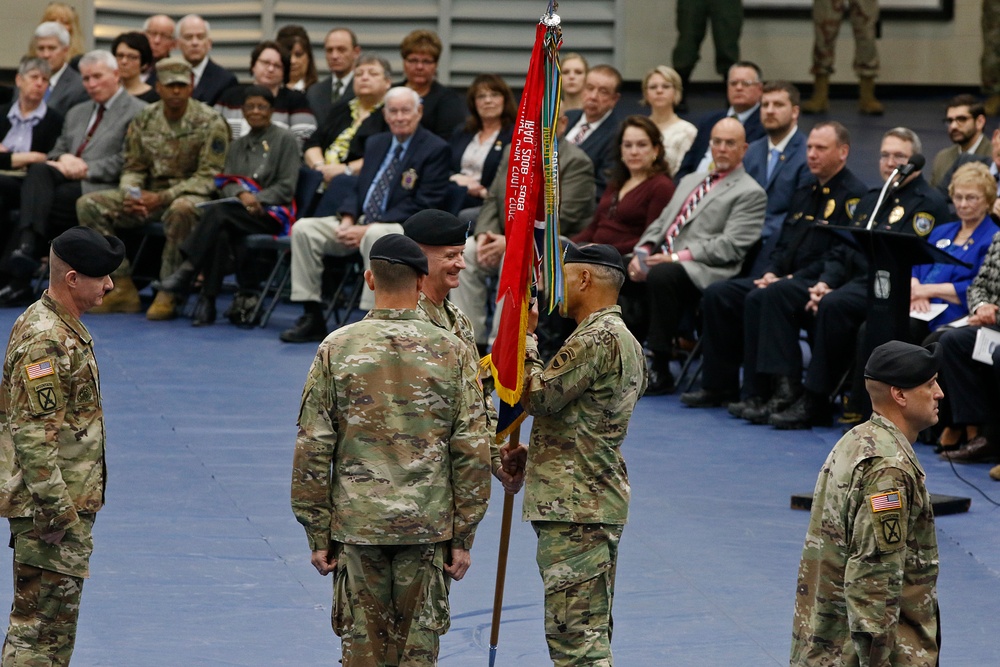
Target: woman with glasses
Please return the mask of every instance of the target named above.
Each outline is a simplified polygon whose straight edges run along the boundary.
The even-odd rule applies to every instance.
[[[461,97],[456,93],[435,80],[438,62],[443,47],[440,39],[434,32],[427,30],[414,30],[403,39],[400,46],[405,80],[401,84],[415,91],[422,99],[422,126],[446,140],[450,138],[457,127],[464,123],[466,116]]]
[[[153,63],[153,55],[147,36],[140,32],[127,32],[119,35],[112,43],[111,50],[117,61],[122,84],[126,92],[134,97],[149,103],[158,101],[159,97],[154,88],[142,80],[142,72]]]
[[[680,75],[672,68],[660,65],[647,72],[642,82],[642,98],[639,102],[650,107],[650,119],[659,129],[663,137],[664,156],[671,176],[676,173],[685,155],[692,145],[697,134],[697,128],[691,123],[679,117],[675,110],[684,97]]]
[[[265,41],[258,44],[251,53],[251,70],[253,85],[265,88],[271,92],[274,98],[272,122],[276,125],[290,130],[298,141],[300,149],[307,138],[316,130],[317,124],[304,93],[286,88],[290,70],[290,54],[284,47],[273,41]],[[243,113],[243,107],[247,86],[237,85],[223,92],[214,107],[230,125],[233,140],[246,135],[251,129]]]

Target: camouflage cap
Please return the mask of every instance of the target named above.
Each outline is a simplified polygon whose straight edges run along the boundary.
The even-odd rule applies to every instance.
[[[471,221],[462,223],[455,215],[445,211],[434,209],[428,209],[416,213],[406,220],[403,226],[405,235],[423,245],[432,246],[457,246],[464,245],[469,234],[471,226]]]
[[[576,263],[581,263],[606,266],[619,270],[624,274],[626,272],[622,257],[619,251],[611,245],[603,244],[590,244],[579,246],[569,242],[565,248],[563,264]]]
[[[156,69],[157,81],[163,85],[178,84],[192,84],[192,69],[190,64],[182,58],[176,57],[167,57],[157,62]]]
[[[414,240],[400,234],[389,234],[380,238],[372,245],[369,256],[369,260],[382,260],[397,264],[403,264],[409,266],[422,275],[428,275],[428,264],[426,256]]]
[[[89,227],[76,226],[68,230],[52,241],[53,252],[77,272],[92,277],[102,277],[110,274],[119,267],[125,255],[125,246],[121,240],[113,236],[104,236]]]
[[[940,370],[942,350],[938,343],[932,343],[927,348],[896,340],[875,347],[864,369],[865,378],[883,382],[891,386],[905,389],[915,387],[931,379]]]

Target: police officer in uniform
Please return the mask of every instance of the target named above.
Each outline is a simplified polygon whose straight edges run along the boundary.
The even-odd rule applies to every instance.
[[[49,289],[16,320],[7,346],[0,399],[3,427],[0,431],[0,515],[9,518],[14,565],[14,599],[2,655],[2,665],[68,665],[74,647],[83,579],[89,577],[89,559],[93,548],[92,529],[97,511],[103,506],[106,480],[105,433],[98,372],[91,336],[79,316],[100,303],[114,285],[109,275],[121,264],[126,251],[121,240],[76,226],[54,239],[49,252]]]
[[[556,666],[589,664],[610,665],[614,584],[619,540],[627,517],[630,491],[624,459],[620,450],[635,404],[646,388],[647,376],[642,349],[623,322],[617,300],[626,272],[620,253],[610,245],[569,246],[565,253],[566,313],[579,325],[547,366],[541,362],[534,337],[527,337],[523,404],[534,419],[528,451],[523,519],[531,522],[538,538],[536,559],[545,589],[545,631],[550,657]],[[517,455],[505,456],[505,464]]]
[[[937,409],[943,394],[936,380],[941,361],[937,343],[927,349],[897,340],[876,347],[865,366],[866,387],[875,410],[870,420],[852,429],[834,447],[820,471],[813,497],[810,521],[798,573],[790,665],[794,667],[825,667],[829,665],[904,665],[936,667],[940,644],[936,586],[939,564],[931,498],[925,486],[926,475],[911,446],[920,431],[938,422]]]
[[[366,280],[375,293],[375,308],[361,321],[331,333],[320,346],[303,390],[291,491],[293,513],[306,530],[315,569],[322,575],[334,572],[333,628],[342,641],[344,667],[436,664],[440,637],[449,628],[448,579],[461,580],[471,564],[470,551],[477,526],[486,511],[490,491],[488,442],[481,391],[469,348],[458,338],[427,321],[416,309],[420,290],[428,270],[427,260],[416,243],[400,233],[380,237],[372,246]]]
[[[783,381],[797,387],[801,373],[801,356],[797,343],[799,330],[805,324],[812,332],[812,356],[803,384],[804,390],[789,407],[765,416],[751,415],[752,421],[764,421],[782,429],[802,429],[828,422],[830,415],[829,396],[854,357],[854,338],[866,316],[868,263],[861,249],[845,243],[833,249],[818,279],[782,285],[782,289],[765,295],[761,305],[761,320],[767,333],[760,337],[757,372],[786,377]],[[914,171],[880,206],[873,229],[913,234],[925,239],[937,221],[947,219],[948,210],[945,198],[924,180],[920,171]],[[887,179],[895,168],[906,164],[913,155],[920,152],[920,141],[916,134],[905,128],[894,128],[884,134],[881,145],[880,168],[883,179]],[[880,187],[869,191],[858,204],[851,224],[856,227],[867,227],[880,193]],[[812,322],[802,322],[803,310],[815,315]],[[792,339],[796,344],[783,348]]]

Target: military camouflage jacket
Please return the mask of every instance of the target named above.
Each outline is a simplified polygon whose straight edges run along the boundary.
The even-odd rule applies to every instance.
[[[127,130],[123,152],[124,162],[120,183],[122,189],[132,186],[163,193],[165,205],[184,194],[210,196],[215,192],[214,177],[223,170],[230,137],[229,127],[219,114],[210,107],[192,98],[182,119],[176,123],[169,123],[163,113],[163,102],[157,102],[143,109],[133,120]]]
[[[548,365],[543,368],[534,339],[528,336],[523,403],[533,419],[525,481],[522,519],[583,523],[626,524],[630,491],[625,462],[620,450],[635,404],[646,388],[647,379],[645,362],[641,347],[623,324],[620,307],[612,306],[593,313],[580,324]]]
[[[312,551],[328,548],[331,541],[358,544],[419,544],[451,540],[454,547],[471,548],[477,524],[485,514],[490,491],[489,453],[480,388],[469,351],[456,337],[425,320],[416,310],[374,309],[361,321],[333,332],[320,346],[304,387],[298,424],[291,492],[293,512],[306,531]]]
[[[6,517],[33,517],[36,531],[41,534],[56,532],[77,523],[79,512],[95,513],[103,506],[106,479],[105,456],[105,433],[97,367],[90,334],[82,322],[46,293],[14,322],[4,363],[0,405],[4,426],[0,441],[0,514]]]
[[[910,666],[935,667],[938,659],[938,614],[936,592],[938,553],[932,507],[922,468],[909,442],[895,425],[876,413],[869,421],[851,430],[835,445],[824,464],[815,487],[809,526],[798,575],[791,656],[792,666]]]

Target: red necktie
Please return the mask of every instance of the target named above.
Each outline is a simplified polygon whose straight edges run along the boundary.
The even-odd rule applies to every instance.
[[[674,240],[679,234],[684,225],[689,221],[698,205],[719,178],[718,172],[712,172],[702,181],[689,197],[683,206],[681,210],[667,231],[665,238],[667,248],[669,252],[674,252],[673,244]]]
[[[76,157],[81,157],[86,147],[93,136],[103,117],[105,109],[104,105],[102,104],[97,107],[97,113],[94,121],[89,128],[83,141],[78,148],[76,152]]]

